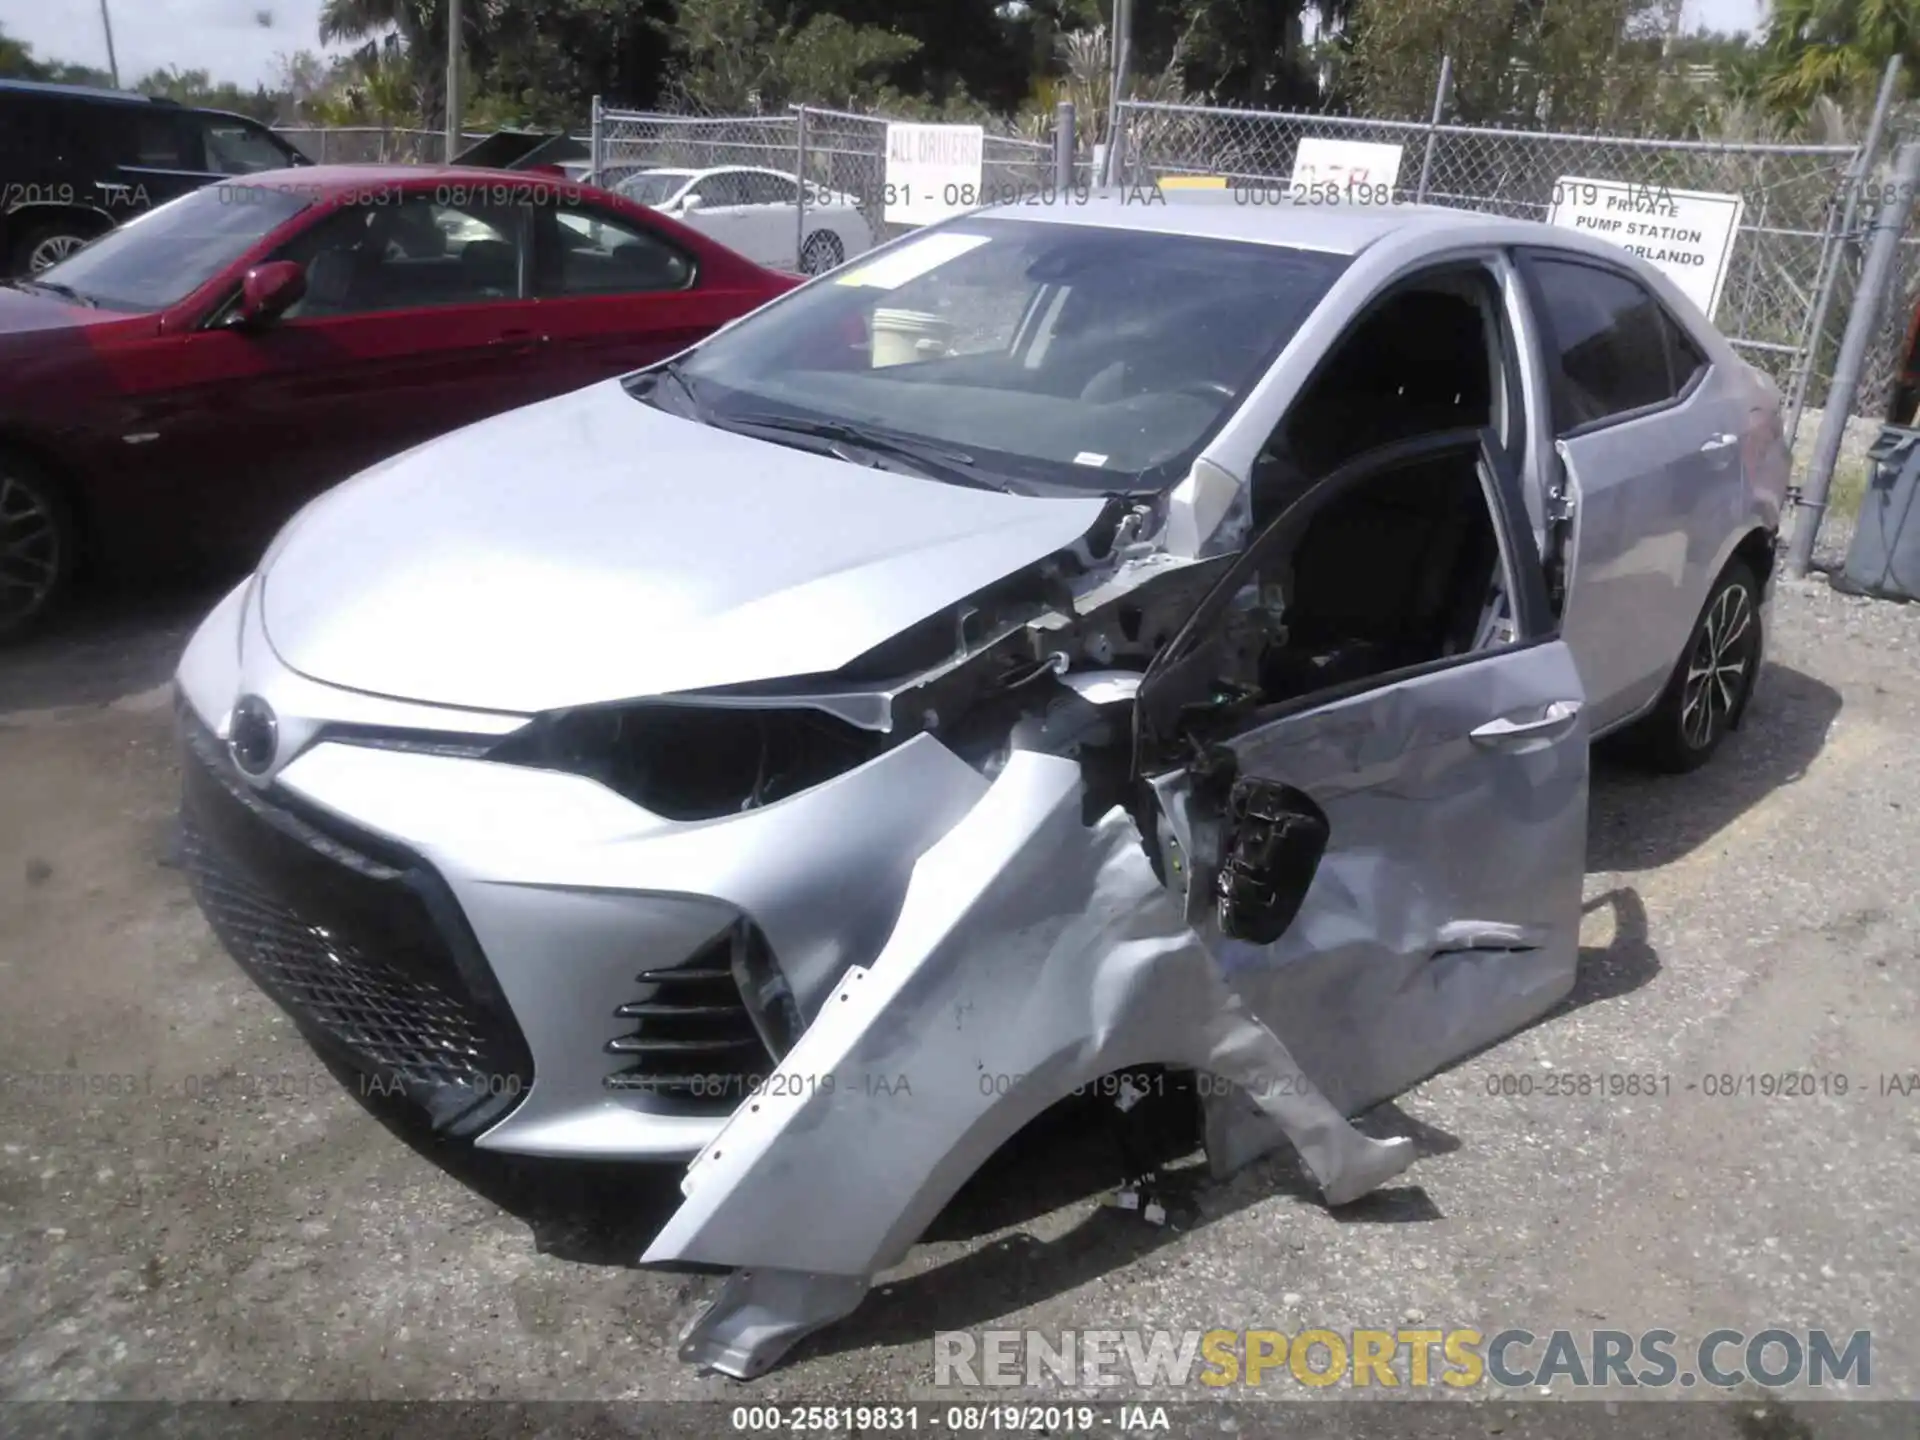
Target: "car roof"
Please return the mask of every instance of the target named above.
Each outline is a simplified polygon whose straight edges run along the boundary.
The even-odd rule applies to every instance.
[[[167,97],[155,97],[137,92],[104,87],[77,85],[19,79],[0,79],[0,92],[15,92],[129,103],[175,105],[179,103]]]
[[[1294,203],[1284,182],[1274,181],[1269,188],[1256,184],[1241,192],[1220,188],[1192,189],[1142,186],[1065,192],[1052,203],[1011,202],[978,211],[982,215],[1243,241],[1351,256],[1392,235],[1416,231],[1441,236],[1450,231],[1485,230],[1489,225],[1511,227],[1514,243],[1532,240],[1565,244],[1568,230],[1465,209],[1408,203],[1387,205]]]

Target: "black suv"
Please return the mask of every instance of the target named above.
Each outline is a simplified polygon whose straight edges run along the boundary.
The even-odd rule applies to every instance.
[[[0,274],[28,274],[43,268],[104,231],[162,203],[222,177],[310,163],[307,158],[261,123],[248,117],[187,107],[172,101],[120,91],[0,79]]]

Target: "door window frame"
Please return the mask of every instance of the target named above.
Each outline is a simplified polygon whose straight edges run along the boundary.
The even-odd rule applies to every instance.
[[[1137,779],[1164,772],[1171,736],[1156,733],[1154,692],[1176,668],[1205,651],[1207,637],[1262,563],[1284,543],[1292,543],[1322,505],[1384,472],[1462,452],[1472,453],[1507,578],[1514,639],[1496,649],[1472,649],[1332,685],[1262,706],[1244,716],[1222,739],[1419,677],[1558,642],[1560,624],[1551,607],[1544,571],[1526,507],[1519,470],[1491,427],[1434,432],[1375,447],[1351,459],[1298,493],[1235,557],[1148,666],[1138,688],[1134,710],[1133,772]]]
[[[1660,294],[1626,266],[1597,256],[1546,246],[1514,247],[1513,258],[1521,280],[1532,326],[1539,337],[1549,391],[1547,429],[1551,440],[1571,441],[1613,427],[1657,415],[1686,404],[1705,384],[1716,366],[1713,354],[1673,312]],[[1677,369],[1674,336],[1683,336],[1701,356],[1702,362],[1678,390],[1663,400],[1617,412],[1561,429],[1557,412],[1563,404],[1567,381],[1560,361],[1564,350],[1553,324],[1537,266],[1543,262],[1585,267],[1630,283],[1648,298],[1662,322],[1662,345],[1670,378]]]
[[[512,238],[517,249],[516,292],[512,295],[481,301],[415,305],[328,315],[296,315],[276,320],[263,334],[282,327],[309,327],[388,318],[401,315],[436,314],[522,304],[536,297],[532,296],[532,232],[529,221],[533,207],[523,204],[506,207],[515,215]],[[242,297],[246,270],[287,257],[285,251],[344,212],[365,203],[365,191],[349,193],[294,217],[306,221],[291,233],[272,238],[268,249],[241,262],[239,278],[207,312],[196,330],[225,330]],[[436,191],[417,182],[399,182],[386,204],[401,204],[422,200],[433,203]]]

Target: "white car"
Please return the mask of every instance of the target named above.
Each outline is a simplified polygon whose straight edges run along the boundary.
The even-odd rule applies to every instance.
[[[704,169],[650,169],[632,173],[613,186],[617,193],[670,215],[751,260],[770,267],[812,275],[823,273],[872,248],[877,241],[854,196],[809,185],[802,219],[799,184],[792,175],[775,170],[746,167]]]

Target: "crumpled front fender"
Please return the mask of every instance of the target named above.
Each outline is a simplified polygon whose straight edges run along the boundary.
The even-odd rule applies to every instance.
[[[870,967],[851,969],[764,1087],[688,1167],[683,1201],[643,1260],[735,1266],[737,1272],[683,1341],[682,1357],[743,1378],[765,1371],[802,1335],[853,1310],[874,1274],[894,1265],[973,1171],[1027,1122],[1077,1087],[1127,1065],[1164,1062],[1241,1076],[1293,1068],[1284,1050],[1230,990],[1149,863],[1130,817],[1117,807],[1089,827],[1081,818],[1081,768],[1072,760],[1016,751],[984,797],[918,861],[894,933]]]

